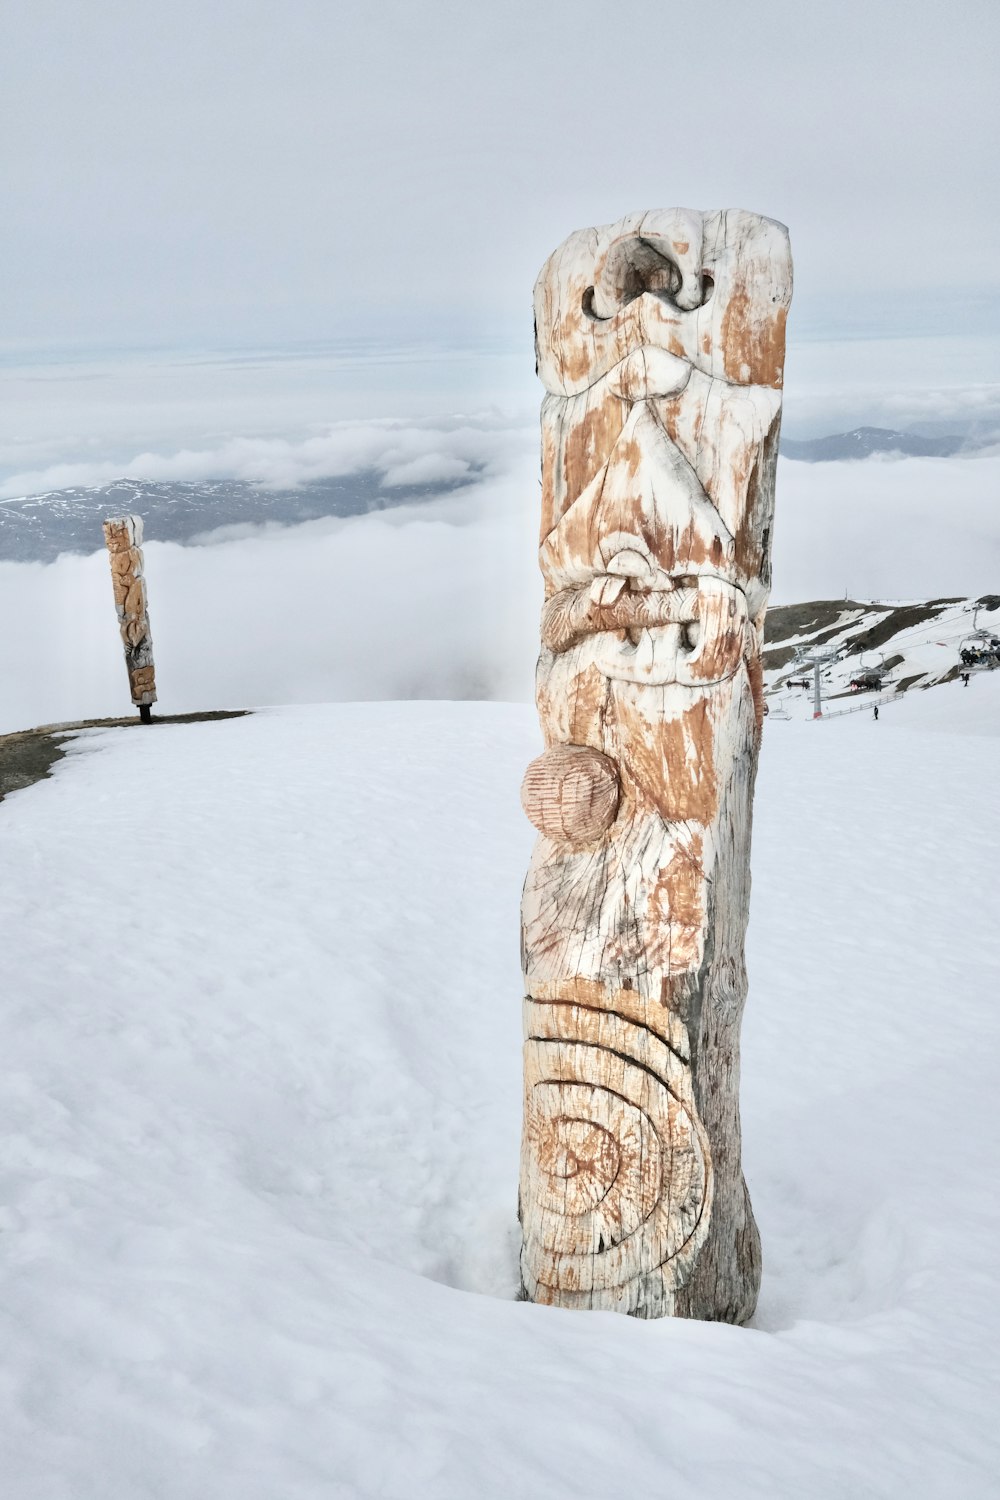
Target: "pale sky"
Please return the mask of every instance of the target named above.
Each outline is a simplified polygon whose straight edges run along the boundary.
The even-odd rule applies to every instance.
[[[4,275],[0,286],[2,343],[284,341],[362,334],[518,336],[541,261],[572,229],[651,206],[744,206],[783,220],[791,229],[797,281],[793,336],[1000,331],[1000,208],[997,193],[999,10],[996,0],[751,4],[738,0],[696,5],[507,0],[482,6],[460,0],[383,0],[371,6],[334,0],[184,0],[7,0],[3,51]]]

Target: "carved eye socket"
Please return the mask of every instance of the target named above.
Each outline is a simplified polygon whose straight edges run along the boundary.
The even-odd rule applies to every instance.
[[[594,285],[586,287],[582,295],[581,306],[584,316],[591,321],[605,321],[644,293],[651,293],[672,304],[682,285],[681,271],[672,261],[638,241],[638,249],[633,244],[631,257],[626,257],[623,252],[608,261],[599,271],[598,279],[601,283],[600,302],[595,306],[596,289]],[[715,280],[711,272],[703,271],[701,278],[701,306],[709,302],[714,292]]]

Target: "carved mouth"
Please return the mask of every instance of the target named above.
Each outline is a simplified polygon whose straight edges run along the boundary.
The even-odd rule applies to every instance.
[[[591,659],[605,677],[615,680],[661,686],[682,681],[690,675],[690,663],[696,652],[701,630],[699,622],[693,619],[648,627],[631,627],[620,632],[596,631],[591,638]]]
[[[546,603],[542,619],[542,641],[558,655],[588,637],[606,633],[635,648],[639,646],[642,635],[661,627],[696,621],[697,588],[650,589],[620,588],[623,580],[600,574],[592,583],[561,590]]]
[[[630,649],[638,654],[640,646],[644,650],[655,649],[657,644],[671,629],[670,625],[655,627],[630,627],[620,633],[620,639],[626,652]],[[690,653],[697,646],[701,631],[700,621],[696,620],[679,622],[681,648]]]
[[[609,679],[658,686],[676,683],[692,686],[706,686],[733,676],[747,647],[748,614],[745,594],[730,581],[716,576],[678,578],[668,588],[637,588],[635,579],[626,587],[621,575],[601,574],[589,583],[564,589],[547,601],[542,618],[542,642],[557,655],[579,646],[586,651],[586,659]]]

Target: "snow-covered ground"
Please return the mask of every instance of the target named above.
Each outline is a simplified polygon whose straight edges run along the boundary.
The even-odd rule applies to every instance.
[[[853,601],[821,601],[768,612],[764,658],[765,682],[771,713],[779,718],[813,719],[814,713],[813,671],[807,663],[816,648],[827,663],[821,668],[821,694],[825,718],[870,711],[875,703],[882,705],[900,693],[919,691],[954,679],[963,672],[962,649],[971,648],[980,653],[981,665],[970,668],[970,679],[998,669],[992,646],[1000,629],[1000,598],[990,595],[985,602],[972,599],[897,602],[894,606]],[[882,680],[880,689],[852,691],[850,683],[869,671]],[[784,634],[786,623],[806,625],[804,633]],[[872,637],[879,645],[870,647]]]
[[[19,1500],[617,1500],[630,1495],[765,1500],[985,1500],[999,1492],[1000,1295],[996,1055],[1000,953],[995,891],[1000,673],[833,724],[768,723],[757,802],[743,1089],[746,1167],[766,1254],[763,1299],[752,1329],[563,1312],[517,1303],[514,1205],[521,1098],[517,905],[532,835],[517,806],[519,775],[539,742],[531,708],[493,703],[384,703],[275,710],[221,723],[84,732],[50,779],[0,805],[0,898],[7,932],[0,957],[0,1268],[3,1495]]]

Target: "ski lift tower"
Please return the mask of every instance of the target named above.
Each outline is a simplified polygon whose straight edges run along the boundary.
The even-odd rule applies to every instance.
[[[813,673],[813,720],[823,718],[821,674],[824,668],[838,659],[841,653],[838,649],[821,650],[805,648],[799,648],[793,664],[795,668],[810,668]]]

